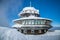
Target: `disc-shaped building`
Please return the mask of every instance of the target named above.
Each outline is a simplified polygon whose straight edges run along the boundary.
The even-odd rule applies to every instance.
[[[47,32],[49,28],[50,30],[51,26],[52,28],[51,23],[52,22],[51,19],[45,18],[40,17],[40,15],[39,10],[38,10],[33,7],[27,7],[23,8],[23,9],[18,15],[21,17],[18,19],[13,20],[13,21],[15,24],[11,27],[18,28],[16,29],[22,33],[27,34],[42,34]]]

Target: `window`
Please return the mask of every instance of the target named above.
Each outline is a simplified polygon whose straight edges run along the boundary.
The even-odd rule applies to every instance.
[[[28,24],[31,24],[31,20],[30,19]]]
[[[50,21],[46,21],[45,23],[46,25],[50,25]]]
[[[37,21],[38,23],[39,26],[41,23],[41,21],[40,20]]]
[[[31,20],[31,24],[33,25],[34,24],[34,20]]]
[[[37,20],[34,20],[34,24],[37,25]]]
[[[26,20],[23,20],[22,23],[23,25],[27,24],[25,25],[36,25],[45,24],[45,20],[33,19],[28,20],[30,19]]]
[[[44,29],[42,29],[41,32],[44,33]]]
[[[35,14],[36,17],[39,15]]]
[[[39,32],[39,30],[34,30],[35,34],[38,34]]]
[[[23,33],[23,30],[21,30],[21,33]]]
[[[30,10],[27,10],[26,13],[30,13]]]
[[[31,30],[27,30],[27,33],[30,34],[31,32]]]
[[[41,20],[41,24],[45,24],[44,20]]]
[[[24,21],[23,19],[22,24],[25,24],[25,20]]]
[[[31,30],[31,33],[34,33],[34,30]]]
[[[25,22],[26,26],[28,24],[28,20],[25,20],[26,24]]]

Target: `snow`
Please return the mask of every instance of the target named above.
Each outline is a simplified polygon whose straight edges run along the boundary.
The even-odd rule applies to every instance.
[[[33,7],[27,7],[23,8],[23,9],[18,15],[20,16],[21,14],[30,13],[34,13],[32,14],[36,13],[34,14],[39,14],[39,10],[38,10]]]
[[[11,27],[21,28],[22,27],[49,27],[51,26],[43,25],[25,25],[15,24]]]
[[[11,27],[18,27],[16,28],[23,26],[19,24],[15,24]]]
[[[43,25],[23,25],[20,27],[49,27],[51,26]],[[15,27],[17,27],[16,25]],[[14,26],[13,25],[13,27],[14,27]]]
[[[25,10],[30,10],[28,9],[33,10],[37,10],[33,7],[26,7],[22,9]]]
[[[15,29],[5,28],[4,27],[0,27],[0,40],[26,40],[23,34],[22,34]]]
[[[31,19],[41,19],[48,20],[52,21],[52,20],[47,18],[37,17],[29,16],[31,17],[26,17],[13,20],[13,22],[16,21],[20,20]]]
[[[17,31],[17,29],[10,28],[6,27],[0,27],[0,40],[60,40],[60,30],[51,31],[50,33],[50,31],[44,34],[40,35],[29,35],[25,34],[27,35],[21,33]]]

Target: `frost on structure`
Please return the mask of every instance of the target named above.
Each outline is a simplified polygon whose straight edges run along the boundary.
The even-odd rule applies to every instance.
[[[39,11],[40,10],[34,9],[36,8],[29,6],[31,7],[25,7],[19,14],[20,18],[12,21],[15,23],[12,27],[14,28],[1,27],[0,28],[0,40],[60,40],[60,30],[50,31],[47,30],[49,29],[53,26],[51,26],[51,21],[52,23],[51,19],[39,17],[40,16]],[[16,29],[15,30],[15,28],[16,28]],[[17,32],[17,30],[18,30],[18,31]],[[36,35],[37,34],[39,35]]]

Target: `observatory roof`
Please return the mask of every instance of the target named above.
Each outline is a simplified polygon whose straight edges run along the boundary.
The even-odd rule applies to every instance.
[[[33,7],[26,7],[22,9],[25,10],[30,10],[28,9],[33,10],[37,10]]]
[[[31,17],[26,17],[13,20],[14,21],[22,20],[29,19],[41,19],[53,21],[51,19],[39,17],[33,17],[29,16]]]
[[[18,14],[27,13],[35,13],[39,14],[39,10],[38,10],[33,7],[27,7],[23,8],[23,10]]]

